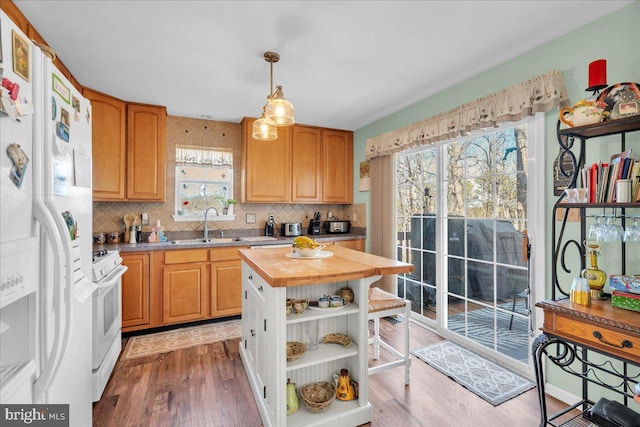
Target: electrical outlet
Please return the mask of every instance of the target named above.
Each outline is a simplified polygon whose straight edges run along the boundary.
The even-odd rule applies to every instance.
[[[353,220],[354,222],[357,221],[357,214],[354,212],[352,215]]]
[[[275,219],[275,214],[273,213],[269,213],[269,221],[274,221]]]

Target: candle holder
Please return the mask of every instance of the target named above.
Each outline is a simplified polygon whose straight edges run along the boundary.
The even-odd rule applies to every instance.
[[[589,87],[584,90],[589,91],[593,91],[593,96],[597,95],[600,90],[607,87],[606,59],[600,59],[590,63],[588,68],[589,72],[588,83]]]

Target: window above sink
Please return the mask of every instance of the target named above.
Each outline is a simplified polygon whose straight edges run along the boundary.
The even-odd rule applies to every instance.
[[[175,193],[175,205],[173,219],[178,222],[187,221],[203,221],[205,210],[212,207],[207,216],[208,221],[232,221],[235,217],[233,213],[233,205],[235,201],[233,197],[233,154],[228,150],[194,146],[176,146]]]

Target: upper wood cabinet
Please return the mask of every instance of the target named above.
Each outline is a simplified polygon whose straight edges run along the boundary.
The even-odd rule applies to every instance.
[[[166,107],[128,103],[127,108],[127,200],[165,201],[166,115]]]
[[[278,139],[271,141],[260,141],[253,139],[251,135],[254,119],[245,118],[242,123],[243,177],[242,202],[271,203],[308,203],[351,204],[353,199],[353,133],[349,131],[327,129],[310,126],[298,125],[278,128]]]
[[[125,190],[126,172],[126,103],[122,101],[84,87],[82,95],[91,101],[92,111],[92,148],[93,170],[93,199],[97,201],[104,201],[125,200],[126,196]]]
[[[303,126],[293,126],[292,151],[292,162],[291,166],[292,174],[292,201],[302,203],[309,202],[313,202],[317,203],[322,201],[322,177],[321,173],[322,159],[322,129]]]
[[[289,202],[291,198],[291,171],[290,167],[291,145],[291,127],[278,127],[278,139],[271,141],[262,141],[252,138],[252,127],[255,120],[246,118],[242,122],[242,202]]]
[[[166,118],[166,107],[129,103],[87,88],[83,88],[83,95],[91,101],[92,109],[93,196],[94,201],[155,201],[160,202],[165,200]]]
[[[351,204],[353,201],[353,133],[349,131],[333,130],[325,129],[322,133],[322,185],[323,191],[322,202],[334,204]]]

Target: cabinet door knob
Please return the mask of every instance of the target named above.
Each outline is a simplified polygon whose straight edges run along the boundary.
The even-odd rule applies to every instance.
[[[260,285],[258,288],[259,291],[262,292],[263,292],[263,287]]]
[[[252,274],[249,274],[248,278],[249,280],[253,280],[253,278]]]
[[[250,329],[250,332],[252,337],[255,336],[255,331],[254,329]]]

